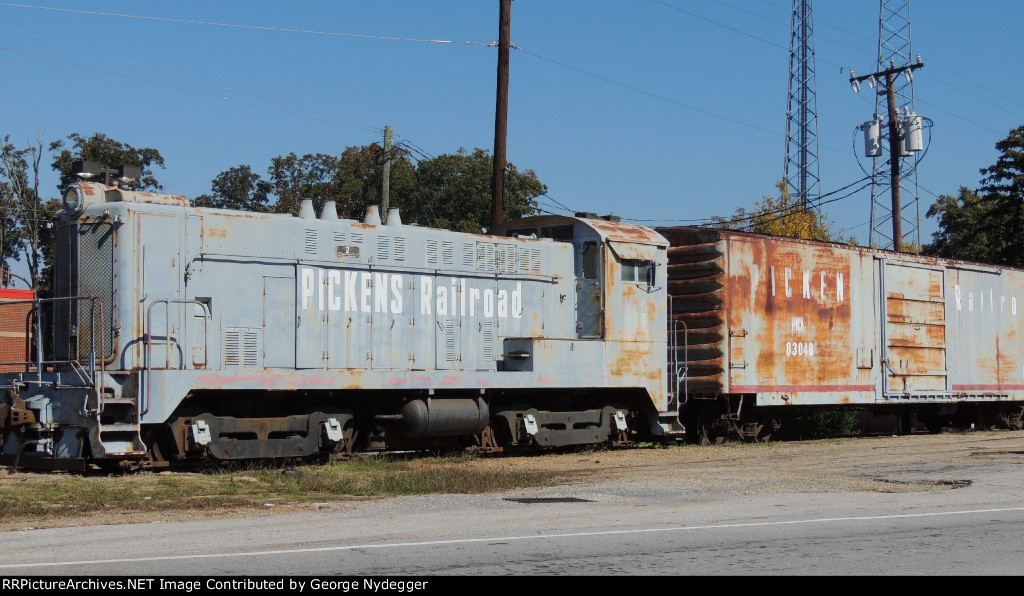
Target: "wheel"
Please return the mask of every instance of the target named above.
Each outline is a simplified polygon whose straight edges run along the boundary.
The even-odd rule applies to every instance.
[[[1010,430],[1020,430],[1024,429],[1024,405],[1012,405],[1001,408],[998,415],[999,427]]]
[[[757,442],[766,442],[770,441],[772,437],[781,427],[781,422],[778,417],[770,414],[759,414],[758,418],[760,425],[759,434],[753,439]]]
[[[728,421],[723,418],[724,412],[720,404],[712,403],[703,406],[700,410],[697,417],[698,443],[702,445],[721,444],[727,441],[729,430]]]
[[[1003,405],[1001,404],[987,404],[978,408],[977,418],[979,427],[983,429],[992,430],[1020,430],[1024,429],[1024,405],[1018,404]]]
[[[335,455],[344,458],[349,458],[353,456],[355,442],[359,434],[355,429],[352,421],[348,421],[343,428],[342,433],[342,440],[338,441],[334,446],[333,451]]]

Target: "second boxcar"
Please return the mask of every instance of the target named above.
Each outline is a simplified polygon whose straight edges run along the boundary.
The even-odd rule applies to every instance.
[[[678,405],[689,433],[713,443],[733,434],[749,440],[769,436],[777,426],[779,408],[802,405],[869,406],[872,412],[897,413],[906,427],[911,414],[933,430],[954,419],[1020,429],[1024,396],[1024,348],[1021,337],[1024,271],[881,250],[716,229],[678,227],[657,229],[670,241],[668,286],[672,301],[671,325]]]

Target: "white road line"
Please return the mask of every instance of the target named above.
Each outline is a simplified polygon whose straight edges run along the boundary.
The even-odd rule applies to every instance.
[[[496,536],[481,538],[352,545],[325,547],[211,554],[202,554],[91,560],[61,561],[21,564],[0,564],[0,569],[14,569],[121,563],[132,563],[200,559],[215,559],[304,553],[318,553],[370,549],[397,548],[479,543],[501,541],[544,540],[548,539],[692,531],[697,530],[780,526],[840,522],[954,516],[1004,512],[1024,511],[1024,507],[1012,507],[975,510],[906,514],[824,518],[783,521],[698,525],[626,530],[610,530],[530,535],[526,536]]]

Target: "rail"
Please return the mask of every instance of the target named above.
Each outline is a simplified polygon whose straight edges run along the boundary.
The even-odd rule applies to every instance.
[[[49,367],[65,367],[75,374],[84,386],[95,387],[97,391],[97,408],[104,392],[104,381],[106,356],[105,333],[99,333],[99,349],[101,356],[97,363],[96,350],[96,314],[98,302],[99,320],[104,322],[103,301],[95,295],[53,298],[40,298],[5,301],[3,307],[21,304],[31,304],[32,308],[26,313],[25,324],[25,355],[35,354],[35,358],[29,360],[7,361],[0,364],[24,367],[23,376],[20,382],[25,383],[48,384],[52,381],[43,381],[43,372]],[[81,358],[56,359],[45,359],[42,338],[43,305],[55,305],[59,303],[69,303],[69,313],[71,302],[90,301],[89,324],[89,338],[88,371],[83,367]],[[35,381],[27,378],[34,366],[36,375]],[[87,414],[87,399],[83,406],[82,413]],[[75,345],[76,354],[80,353],[79,347]],[[70,357],[71,349],[70,343],[67,347]]]
[[[688,386],[688,366],[689,362],[688,353],[688,328],[684,321],[672,319],[673,307],[673,296],[668,293],[668,309],[671,322],[671,357],[670,364],[672,368],[672,375],[670,379],[670,392],[675,400],[677,417],[681,413],[682,407],[689,401]],[[680,367],[678,356],[678,327],[681,322],[683,327],[684,339],[683,343],[684,355],[684,362]],[[684,387],[680,396],[680,385]]]
[[[166,306],[173,304],[198,304],[203,308],[206,321],[212,321],[212,314],[207,303],[196,299],[160,299],[154,301],[147,307],[146,326],[144,335],[145,353],[145,364],[144,373],[146,378],[144,395],[142,400],[143,408],[140,413],[140,418],[149,412],[151,403],[152,355],[153,340],[152,335],[152,311],[154,306],[162,303]],[[168,347],[165,351],[165,369],[171,369],[171,345],[178,345],[177,339],[172,342],[170,331],[170,309],[165,307],[165,328],[164,344]],[[204,346],[205,344],[209,326],[204,334]],[[182,367],[184,367],[184,356],[182,356]]]

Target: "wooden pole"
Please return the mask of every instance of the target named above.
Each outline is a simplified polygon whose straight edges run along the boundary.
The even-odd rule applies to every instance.
[[[505,221],[505,206],[504,202],[505,188],[506,150],[508,101],[509,58],[510,50],[510,18],[511,0],[500,0],[499,41],[494,151],[492,183],[492,209],[491,226],[494,228]]]
[[[384,128],[384,138],[383,155],[384,161],[382,175],[382,208],[382,215],[386,220],[389,207],[389,185],[391,158],[390,157],[392,134],[392,127],[389,125]]]

